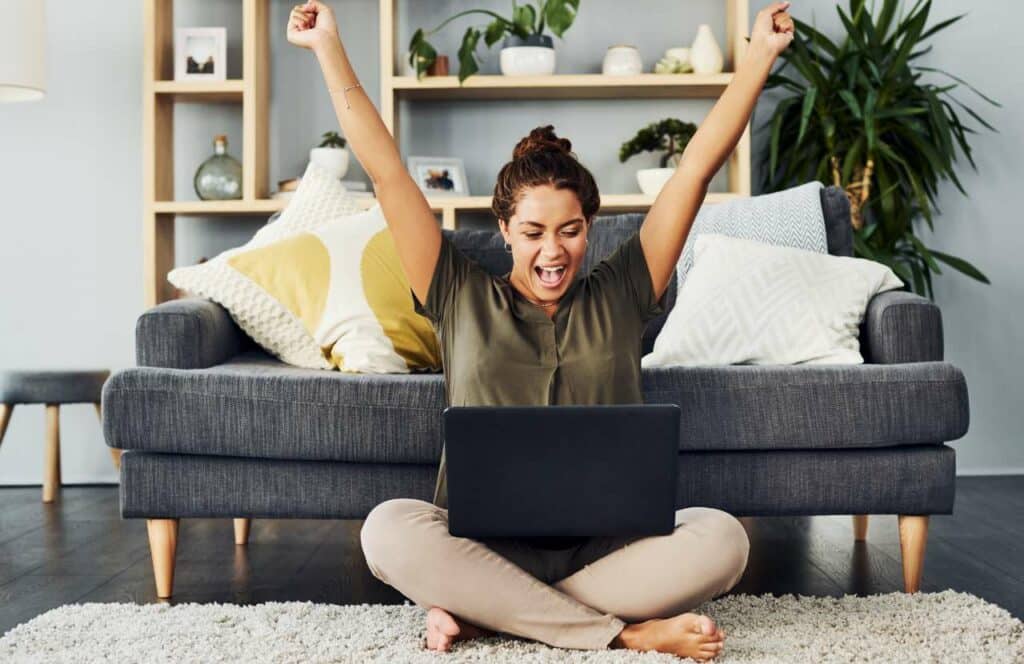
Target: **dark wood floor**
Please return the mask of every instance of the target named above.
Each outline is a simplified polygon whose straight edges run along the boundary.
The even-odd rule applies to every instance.
[[[0,633],[45,611],[69,602],[156,602],[144,520],[120,520],[116,486],[65,488],[58,504],[42,505],[39,488],[0,488]],[[365,566],[357,535],[362,521],[254,520],[249,547],[235,547],[231,520],[183,520],[179,537],[174,601],[254,603],[270,601],[313,601],[343,604],[402,602],[402,595],[373,578]],[[748,569],[734,593],[827,595],[887,593],[902,589],[896,516],[872,516],[867,542],[854,543],[850,516],[823,517],[775,517],[744,520],[752,542]],[[959,478],[954,516],[932,516],[922,586],[923,591],[952,589],[974,593],[1024,619],[1024,476]]]

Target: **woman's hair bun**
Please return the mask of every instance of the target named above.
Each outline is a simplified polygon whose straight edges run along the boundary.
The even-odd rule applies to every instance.
[[[553,125],[547,125],[542,127],[537,127],[531,130],[530,134],[519,141],[513,152],[513,159],[518,159],[534,153],[551,151],[560,153],[571,154],[571,142],[567,139],[557,137],[553,129]]]

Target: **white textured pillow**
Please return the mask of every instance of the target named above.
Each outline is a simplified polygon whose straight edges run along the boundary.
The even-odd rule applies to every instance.
[[[696,240],[694,264],[677,295],[676,302],[654,343],[652,352],[642,358],[641,367],[726,365],[730,364],[863,363],[857,335],[869,299],[879,292],[900,288],[904,284],[888,267],[869,260],[824,254],[705,232]]]

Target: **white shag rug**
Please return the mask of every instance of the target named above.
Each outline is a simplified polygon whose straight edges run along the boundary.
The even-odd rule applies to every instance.
[[[219,604],[147,605],[94,603],[59,607],[15,628],[0,638],[0,662],[432,662],[684,662],[670,655],[613,650],[595,651],[557,649],[532,641],[510,637],[494,637],[457,643],[448,654],[424,650],[424,611],[415,605],[335,605],[291,602],[243,606]],[[750,596],[732,595],[705,604],[697,610],[714,618],[727,632],[725,652],[715,661],[734,663],[829,662],[1024,662],[1024,624],[1002,608],[970,594],[949,590],[938,593],[895,593],[865,597]]]

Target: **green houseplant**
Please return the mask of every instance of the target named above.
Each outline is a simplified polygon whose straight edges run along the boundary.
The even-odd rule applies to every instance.
[[[897,18],[900,0],[883,0],[876,15],[860,0],[850,0],[848,13],[836,6],[847,35],[837,44],[812,27],[796,20],[796,35],[791,48],[781,54],[782,66],[769,76],[765,88],[782,88],[786,93],[761,129],[770,128],[770,145],[762,160],[763,189],[771,192],[813,179],[843,187],[851,201],[855,254],[890,266],[915,292],[932,298],[932,274],[941,274],[939,261],[983,283],[990,283],[985,274],[965,260],[927,247],[915,232],[915,222],[923,219],[932,231],[938,182],[949,179],[966,195],[953,167],[959,150],[977,171],[966,136],[977,131],[965,125],[953,103],[987,129],[995,129],[973,110],[950,94],[962,84],[992,105],[1000,105],[952,74],[918,64],[918,59],[932,49],[923,42],[963,17],[964,13],[926,28],[931,0],[917,0],[908,13]],[[955,82],[941,85],[921,80],[926,74],[941,74]],[[796,75],[785,73],[791,67]]]
[[[511,18],[507,18],[489,10],[475,9],[460,12],[448,19],[432,30],[425,32],[422,28],[416,30],[411,39],[408,50],[409,64],[416,69],[417,78],[421,78],[436,60],[436,49],[427,41],[426,37],[437,32],[454,19],[464,15],[480,13],[494,18],[482,31],[480,27],[470,26],[464,33],[458,55],[460,69],[458,74],[460,83],[479,70],[476,58],[476,50],[480,37],[484,36],[485,44],[490,47],[506,35],[527,39],[532,35],[543,35],[546,28],[559,37],[572,25],[579,7],[579,0],[537,0],[536,5],[526,4],[519,5],[513,0]]]
[[[635,136],[621,145],[619,153],[619,161],[623,163],[630,158],[643,152],[662,152],[659,161],[659,168],[641,169],[637,171],[637,180],[642,192],[649,195],[656,195],[674,171],[685,148],[697,130],[697,125],[672,118],[667,118],[640,129]]]

